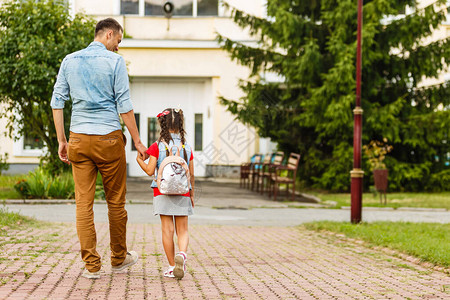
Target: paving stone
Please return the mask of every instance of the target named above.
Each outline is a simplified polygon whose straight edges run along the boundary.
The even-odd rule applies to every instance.
[[[0,242],[15,242],[1,246],[0,259],[0,299],[227,299],[397,299],[450,298],[450,294],[444,291],[443,286],[450,284],[448,274],[416,264],[358,244],[344,243],[337,237],[324,236],[318,233],[287,227],[208,226],[198,225],[190,226],[190,244],[188,252],[188,271],[182,281],[163,277],[162,272],[168,266],[162,247],[160,225],[148,224],[129,224],[127,235],[129,249],[137,251],[141,258],[137,264],[124,272],[112,273],[110,265],[108,224],[97,224],[98,251],[102,255],[103,273],[99,280],[91,280],[81,277],[83,266],[79,253],[79,246],[74,224],[56,225],[50,228],[35,228],[19,231],[10,230],[7,237],[0,237]]]

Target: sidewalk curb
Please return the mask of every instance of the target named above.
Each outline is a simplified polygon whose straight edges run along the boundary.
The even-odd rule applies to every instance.
[[[3,199],[5,200],[0,200],[0,204],[14,204],[35,205],[44,204],[48,205],[59,204],[68,204],[68,205],[76,203],[75,199]],[[449,211],[445,208],[432,208],[410,207],[400,207],[396,208],[390,207],[373,207],[367,206],[362,208],[363,211],[407,211],[440,212],[445,212]],[[285,203],[271,207],[270,205],[266,206],[252,206],[246,207],[246,209],[257,208],[277,208],[281,209],[286,208],[293,208],[289,206],[303,206],[306,208],[319,208],[328,209],[333,207],[322,205],[315,205],[311,203],[293,202],[288,202],[290,203]],[[126,200],[126,204],[153,204],[153,201],[141,200]],[[107,204],[106,200],[95,199],[93,204]],[[342,206],[341,209],[344,210],[349,210],[352,208],[349,206]],[[223,206],[219,206],[215,208],[223,209]]]
[[[28,205],[47,204],[74,204],[76,203],[75,199],[21,199],[8,199],[4,200],[0,200],[0,204],[24,204]],[[135,200],[126,200],[126,204],[153,204],[153,202],[151,201]],[[94,204],[107,204],[106,200],[94,200]]]
[[[449,211],[445,208],[431,208],[411,207],[400,207],[396,208],[390,207],[363,207],[362,210],[365,211],[415,211],[436,212],[446,212]],[[344,210],[349,210],[352,208],[349,206],[342,206],[341,209]]]

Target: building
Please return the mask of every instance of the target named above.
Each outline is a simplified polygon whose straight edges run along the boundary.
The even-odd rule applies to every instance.
[[[218,0],[175,0],[173,13],[170,19],[165,16],[163,6],[166,1],[160,0],[71,0],[70,5],[72,13],[82,12],[99,20],[111,16],[122,24],[125,34],[118,53],[123,55],[127,63],[129,71],[131,96],[143,145],[149,145],[157,139],[158,133],[156,115],[167,107],[182,108],[186,121],[187,140],[194,147],[196,172],[200,176],[206,175],[207,165],[210,172],[217,173],[213,165],[223,165],[236,166],[245,161],[254,153],[271,151],[275,146],[266,139],[260,139],[253,130],[234,120],[233,116],[220,103],[221,96],[231,99],[238,99],[243,95],[238,86],[238,79],[248,77],[249,70],[231,61],[227,53],[221,50],[216,40],[216,32],[236,40],[252,43],[251,38],[228,18],[229,14]],[[26,171],[38,163],[38,157],[42,152],[41,145],[29,137],[22,137],[15,142],[2,137],[2,151],[9,153],[10,173]],[[238,8],[259,16],[265,14],[264,0],[239,1],[228,1]],[[129,176],[146,176],[135,161],[136,152],[129,136],[126,132],[129,142],[126,148]],[[0,120],[0,126],[4,125],[5,120]]]
[[[254,43],[247,33],[235,25],[220,0],[174,0],[174,11],[171,18],[166,18],[163,9],[166,0],[69,0],[72,13],[83,12],[98,20],[108,17],[115,17],[124,27],[125,35],[118,52],[123,55],[128,64],[130,78],[131,95],[142,140],[145,145],[149,145],[156,140],[158,130],[155,116],[166,107],[182,108],[186,118],[186,130],[188,134],[188,142],[195,148],[196,173],[201,176],[219,172],[217,166],[235,166],[248,159],[255,152],[265,153],[274,150],[274,144],[266,139],[260,139],[253,130],[239,123],[220,103],[220,96],[231,99],[238,99],[243,95],[238,86],[239,78],[248,78],[249,70],[231,61],[227,53],[220,49],[216,40],[216,32],[236,40],[248,43]],[[42,152],[42,145],[31,137],[20,137],[16,142],[0,135],[1,151],[9,154],[10,173],[26,172],[38,163],[38,157]],[[226,0],[229,4],[256,16],[266,16],[265,7],[267,0]],[[144,176],[145,174],[134,161],[137,154],[130,141],[126,149],[130,176]],[[440,29],[435,31],[432,39],[442,39],[450,36],[450,12],[446,21]],[[424,82],[432,84],[450,80],[450,70],[437,80]],[[422,7],[434,2],[436,0],[420,0],[417,6]],[[0,128],[5,128],[6,121],[0,119]],[[229,173],[234,168],[219,168]],[[126,133],[129,141],[131,137]]]

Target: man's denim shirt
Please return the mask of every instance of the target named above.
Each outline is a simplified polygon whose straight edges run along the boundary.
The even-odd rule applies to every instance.
[[[70,131],[77,133],[92,135],[105,135],[116,130],[121,130],[121,126],[118,113],[127,113],[133,109],[130,97],[128,76],[125,61],[120,55],[110,51],[100,42],[92,42],[87,48],[67,55],[62,62],[54,88],[51,103],[52,109],[63,109],[66,101],[71,98],[73,102]]]

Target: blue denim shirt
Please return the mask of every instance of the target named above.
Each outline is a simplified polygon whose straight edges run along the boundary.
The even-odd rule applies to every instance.
[[[181,138],[179,134],[171,133],[171,136],[173,140],[168,143],[169,147],[173,147],[171,146],[176,145],[182,149],[180,149],[180,155],[184,160],[184,151],[186,151],[187,163],[189,167],[189,165],[190,161],[189,161],[192,151],[191,147],[186,143],[185,144],[185,148],[181,148],[181,144]],[[158,173],[158,169],[162,162],[167,156],[166,149],[166,145],[165,147],[164,143],[160,142],[158,145],[159,151],[159,155],[157,161],[155,172],[155,177]],[[152,181],[151,186],[153,188],[157,187],[156,177],[154,178],[156,179]],[[172,150],[172,154],[176,154],[176,148],[175,146]],[[189,185],[191,189],[190,181]]]
[[[125,61],[120,55],[108,50],[102,43],[95,41],[86,48],[66,56],[62,62],[54,88],[51,103],[52,109],[63,109],[66,101],[71,98],[73,103],[70,130],[76,133],[95,135],[105,135],[116,130],[121,130],[121,126],[118,113],[127,113],[133,109],[130,97],[128,76]]]

